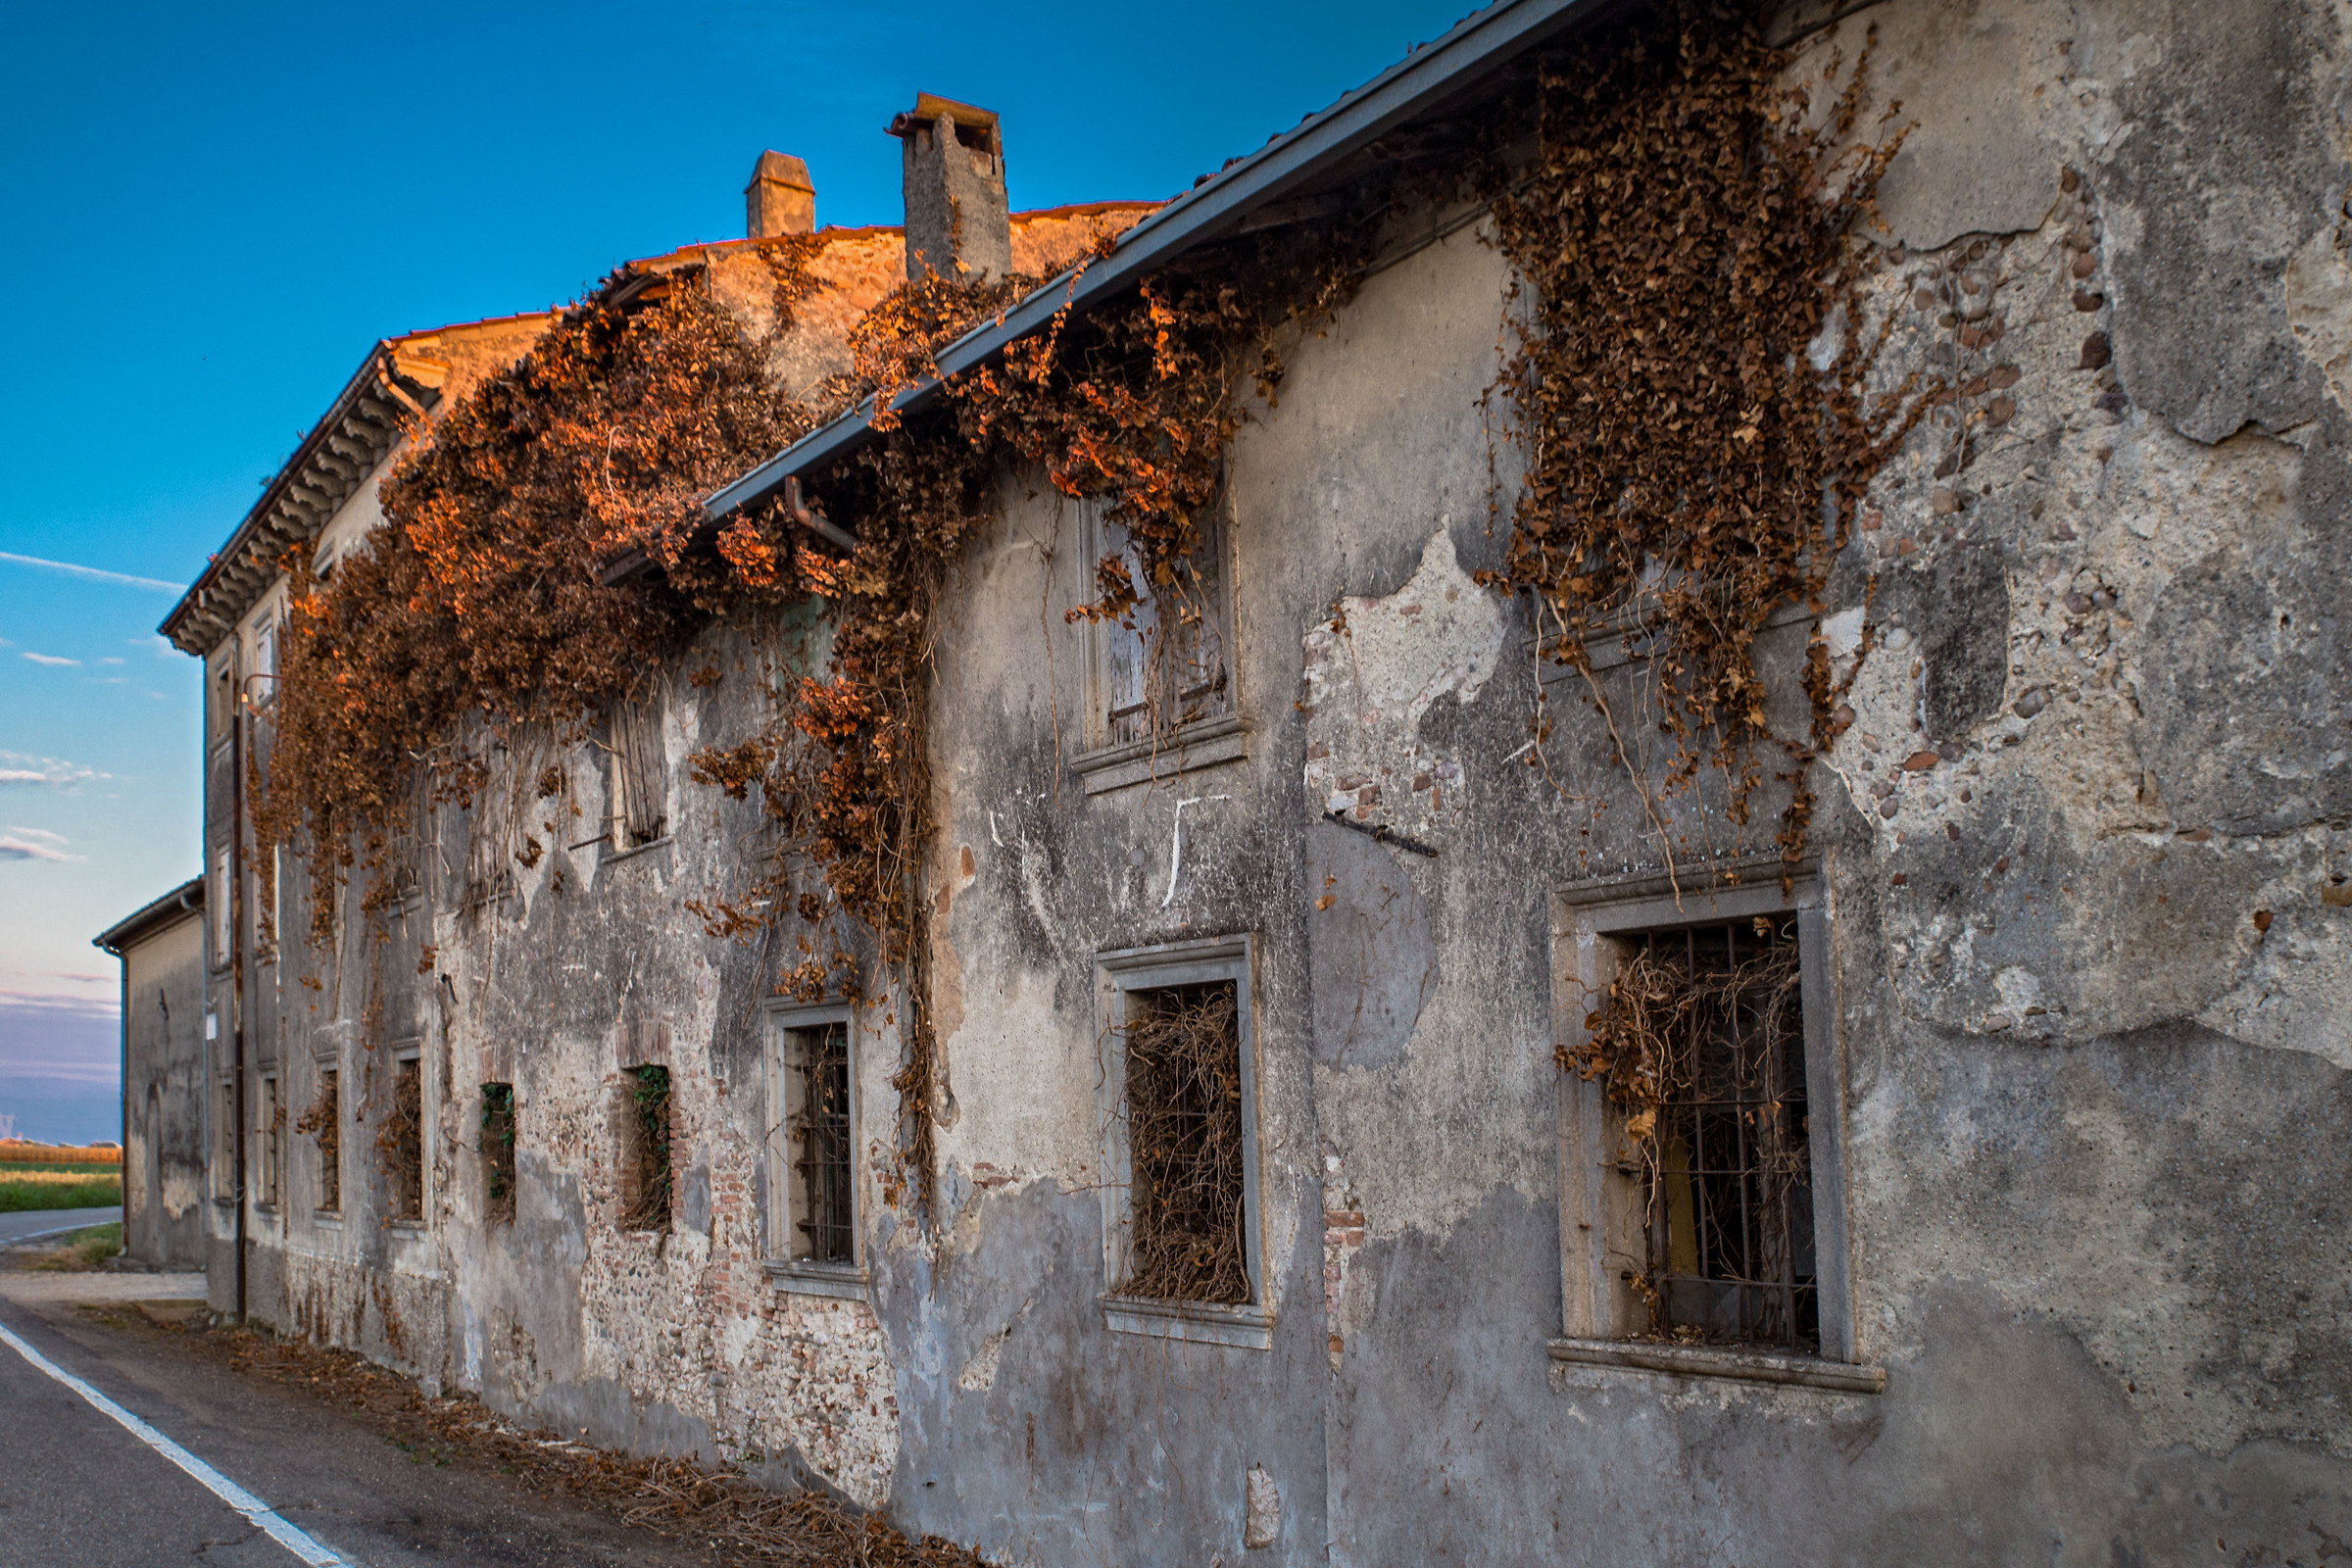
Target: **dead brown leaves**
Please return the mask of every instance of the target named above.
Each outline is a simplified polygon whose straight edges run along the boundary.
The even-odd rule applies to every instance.
[[[1499,238],[1529,296],[1501,383],[1515,409],[1529,465],[1506,564],[1490,580],[1535,596],[1552,656],[1586,667],[1588,637],[1631,624],[1652,634],[1660,722],[1680,746],[1668,778],[1685,781],[1710,763],[1729,777],[1734,820],[1762,775],[1755,751],[1778,748],[1795,770],[1783,853],[1797,853],[1810,808],[1802,764],[1827,732],[1831,703],[1825,663],[1808,678],[1816,715],[1809,735],[1772,733],[1754,645],[1774,612],[1792,602],[1818,604],[1866,484],[1925,409],[1916,396],[1865,398],[1878,345],[1861,328],[1861,285],[1876,256],[1857,229],[1900,136],[1855,145],[1851,134],[1867,63],[1857,63],[1824,115],[1783,81],[1787,57],[1765,45],[1756,26],[1695,3],[1672,4],[1546,69],[1540,91],[1540,161],[1494,200]]]

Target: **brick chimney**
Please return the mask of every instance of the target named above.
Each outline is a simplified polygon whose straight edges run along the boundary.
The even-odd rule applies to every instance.
[[[806,164],[801,159],[770,150],[760,154],[746,191],[748,236],[756,239],[814,231],[814,191]]]
[[[926,94],[919,94],[913,110],[898,114],[887,129],[903,142],[906,273],[911,281],[929,270],[953,280],[975,282],[999,278],[1010,270],[1009,220],[1001,133],[996,113]]]

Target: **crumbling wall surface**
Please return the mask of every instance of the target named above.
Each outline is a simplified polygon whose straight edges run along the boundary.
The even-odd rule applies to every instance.
[[[1063,612],[1090,597],[1091,567],[1075,506],[1022,475],[1007,483],[1004,514],[959,568],[939,657],[933,719],[941,829],[932,930],[939,1062],[940,1221],[933,1236],[898,1216],[883,1221],[876,1287],[894,1350],[904,1456],[891,1499],[905,1525],[973,1543],[995,1561],[1193,1564],[1222,1556],[1290,1564],[1322,1561],[1320,1229],[1297,883],[1294,764],[1277,732],[1250,737],[1247,758],[1090,794],[1070,766],[1087,746],[1086,634]],[[1102,1088],[1109,1041],[1098,1032],[1096,958],[1113,951],[1246,933],[1253,938],[1261,1300],[1271,1311],[1270,1347],[1188,1343],[1110,1328],[1100,1300],[1106,1291]],[[1241,647],[1251,648],[1307,608],[1240,589]],[[1243,710],[1276,732],[1280,699],[1258,702],[1245,654]],[[1273,538],[1243,514],[1236,559],[1252,560]]]
[[[204,1112],[209,1099],[204,1034],[205,924],[201,911],[125,949],[126,1007],[123,1021],[127,1069],[124,1090],[124,1250],[132,1259],[155,1265],[199,1266],[205,1261],[203,1204],[207,1195]]]
[[[338,935],[325,951],[289,941],[290,1104],[297,1116],[316,1093],[311,1052],[343,1072],[343,1214],[318,1215],[315,1138],[290,1134],[287,1211],[256,1235],[252,1308],[263,1321],[400,1366],[436,1386],[469,1389],[520,1423],[640,1452],[693,1452],[872,1504],[887,1494],[898,1443],[887,1349],[869,1304],[782,1295],[763,1272],[766,1106],[763,1013],[786,937],[749,946],[709,938],[685,901],[740,896],[762,835],[760,811],[687,781],[685,757],[708,740],[739,738],[767,718],[772,648],[757,629],[712,632],[678,661],[663,704],[668,833],[658,843],[615,854],[606,833],[612,764],[594,737],[556,743],[544,734],[473,735],[485,777],[465,800],[434,807],[385,864],[354,874]],[[626,1229],[620,1180],[631,1068],[651,1062],[671,1070],[672,1219],[661,1228]],[[425,1065],[426,1215],[420,1227],[388,1224],[387,1152],[379,1142],[394,1054],[414,1045]],[[492,1213],[481,1147],[482,1084],[512,1084],[517,1120],[513,1216]],[[368,912],[362,903],[406,858],[419,871],[414,894]],[[875,1060],[893,1055],[878,1014]],[[687,670],[717,671],[716,684],[692,685]]]
[[[2335,1329],[2352,1299],[2342,1126],[2352,1110],[2352,808],[2346,764],[2346,421],[2338,388],[2352,328],[2342,259],[2344,19],[2331,7],[1896,3],[1807,39],[1802,70],[1879,30],[1873,78],[1918,126],[1882,192],[1899,258],[1876,286],[1869,316],[1893,321],[1886,377],[1944,376],[1956,391],[1875,481],[1820,628],[1840,676],[1876,628],[1840,735],[1813,772],[1840,1049],[1858,1358],[1887,1370],[1876,1396],[1549,1362],[1542,1342],[1561,1333],[1560,1220],[1552,1166],[1550,1044],[1582,1030],[1542,998],[1544,895],[1658,866],[1654,832],[1574,680],[1535,680],[1515,613],[1501,668],[1471,698],[1362,704],[1364,691],[1424,689],[1334,662],[1351,641],[1328,616],[1301,617],[1302,804],[1407,837],[1338,854],[1329,818],[1309,828],[1311,937],[1332,1336],[1328,1432],[1334,1562],[2338,1561],[2352,1526],[2351,1369]],[[1307,530],[1283,569],[1324,574],[1349,627],[1427,623],[1436,474],[1381,470],[1379,401],[1413,375],[1377,279],[1343,329],[1295,357],[1281,409],[1243,453],[1285,440],[1302,490],[1342,491],[1351,462],[1386,487],[1339,548]],[[1687,794],[1654,797],[1698,887],[1720,864],[1771,848],[1773,804],[1741,827]],[[1472,641],[1435,636],[1415,650],[1417,678],[1460,684]],[[1459,766],[1464,798],[1390,790],[1445,759]],[[1595,673],[1622,719],[1642,694],[1640,660]],[[1515,758],[1542,688],[1555,738]],[[1484,541],[1454,529],[1453,552],[1475,565]]]

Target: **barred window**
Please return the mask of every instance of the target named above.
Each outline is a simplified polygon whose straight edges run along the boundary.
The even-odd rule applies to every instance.
[[[1611,1112],[1611,1143],[1626,1222],[1610,1225],[1619,1308],[1615,1330],[1622,1337],[1823,1353],[1823,1296],[1817,1246],[1815,1131],[1810,1102],[1799,917],[1776,909],[1707,923],[1612,931],[1613,967],[1594,983],[1583,1044],[1560,1047],[1561,1064],[1600,1091]]]
[[[1223,981],[1131,992],[1124,1025],[1124,1131],[1130,1165],[1130,1218],[1125,1274],[1115,1288],[1121,1295],[1224,1303],[1249,1301],[1252,1294],[1246,1250],[1241,1035],[1237,985]]]
[[[481,1086],[482,1099],[478,1144],[484,1187],[484,1219],[488,1223],[512,1222],[515,1213],[515,1161],[516,1120],[514,1088],[507,1083],[486,1083]]]
[[[424,1219],[423,1104],[421,1059],[412,1053],[394,1060],[390,1108],[378,1136],[378,1148],[385,1160],[388,1217],[395,1222],[419,1223]]]
[[[672,1075],[666,1065],[645,1064],[626,1070],[620,1077],[618,1114],[620,1226],[623,1230],[665,1231],[670,1225],[672,1206]]]
[[[280,1200],[280,1176],[284,1115],[280,1102],[279,1080],[275,1074],[264,1074],[260,1081],[259,1126],[260,1161],[258,1202],[274,1207]]]
[[[852,1153],[851,1070],[848,1022],[842,1021],[785,1031],[785,1121],[790,1176],[789,1256],[819,1263],[854,1263],[856,1252]]]
[[[320,1067],[318,1098],[294,1126],[295,1133],[313,1138],[318,1158],[318,1194],[317,1207],[322,1213],[335,1213],[340,1211],[339,1073],[335,1068]]]

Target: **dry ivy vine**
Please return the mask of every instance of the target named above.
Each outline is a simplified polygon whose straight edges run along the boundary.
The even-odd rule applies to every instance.
[[[1544,66],[1537,95],[1538,156],[1533,168],[1491,177],[1498,241],[1521,280],[1515,339],[1499,381],[1516,416],[1527,461],[1505,562],[1486,581],[1531,598],[1547,656],[1575,667],[1643,803],[1669,866],[1677,857],[1652,782],[1592,666],[1593,645],[1619,633],[1647,637],[1659,726],[1674,744],[1662,790],[1689,788],[1706,767],[1724,774],[1730,819],[1742,822],[1773,752],[1789,796],[1777,839],[1786,862],[1801,857],[1812,810],[1806,764],[1835,732],[1838,687],[1820,637],[1812,638],[1803,678],[1812,719],[1804,735],[1775,734],[1754,651],[1774,612],[1794,602],[1820,611],[1833,561],[1849,539],[1866,486],[1926,412],[1937,388],[1911,381],[1871,394],[1886,331],[1865,327],[1864,292],[1881,254],[1863,232],[1901,134],[1855,139],[1869,58],[1829,60],[1816,86],[1788,85],[1789,53],[1766,45],[1758,11],[1678,0]]]

